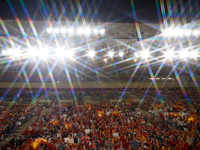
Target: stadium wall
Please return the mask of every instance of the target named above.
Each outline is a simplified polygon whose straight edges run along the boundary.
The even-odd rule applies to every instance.
[[[108,83],[99,82],[91,81],[83,81],[79,83],[77,82],[72,82],[73,88],[110,88],[122,88],[126,87],[131,88],[139,88],[137,87],[144,88],[154,88],[154,84],[150,82],[143,83],[139,82],[132,82],[129,84],[125,82],[113,83],[112,82]],[[0,88],[28,88],[28,84],[26,83],[27,84],[17,82],[13,84],[12,82],[4,82],[0,83]],[[158,88],[169,87],[180,87],[180,85],[176,82],[165,82],[167,83],[161,82],[157,82]],[[71,88],[69,83],[67,82],[63,82],[61,83],[57,83],[56,86],[58,88]],[[30,82],[31,88],[38,88],[42,87],[42,83],[40,82],[32,82],[31,84]],[[191,82],[183,82],[183,86],[186,87],[195,87],[195,85]],[[47,83],[45,83],[46,88],[53,88],[53,84],[49,82]]]

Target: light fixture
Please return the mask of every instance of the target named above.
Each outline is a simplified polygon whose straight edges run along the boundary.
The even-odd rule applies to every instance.
[[[194,30],[193,33],[194,36],[199,36],[200,34],[200,30]]]
[[[104,58],[104,62],[107,62],[107,60],[108,59]]]
[[[83,35],[83,29],[82,28],[78,28],[77,30],[77,34],[81,35],[82,33]]]
[[[40,49],[38,55],[41,59],[47,59],[49,54],[49,52],[45,47],[44,49]]]
[[[183,59],[188,57],[189,55],[187,50],[181,50],[183,51],[179,52],[180,58],[184,58]]]
[[[99,33],[98,29],[93,29],[93,33],[97,35]]]
[[[30,59],[31,57],[34,58],[37,56],[37,51],[35,47],[33,47],[27,50],[27,53],[29,57]]]
[[[190,57],[193,58],[193,59],[198,57],[199,56],[198,51],[191,51],[190,53]]]
[[[61,28],[60,31],[62,34],[66,34],[67,33],[67,29],[65,28]]]
[[[2,55],[6,55],[7,53],[7,51],[6,50],[2,50],[1,54],[2,52]]]
[[[111,57],[111,59],[114,55],[114,53],[115,52],[112,51],[108,52],[109,57]]]
[[[144,59],[147,59],[150,55],[149,50],[147,49],[145,50],[144,50],[140,52],[140,57]]]
[[[83,33],[84,31],[84,35],[88,35],[86,36],[90,35],[91,31],[92,30],[88,27],[84,28],[84,29]]]
[[[134,62],[138,61],[136,60],[138,59],[134,59]]]
[[[185,36],[190,36],[192,32],[191,30],[185,30],[184,33]]]
[[[165,59],[172,59],[174,56],[174,51],[172,50],[168,50],[164,52]]]
[[[12,49],[12,55],[15,57],[20,57],[21,53],[22,52],[18,49],[14,49],[13,51]]]
[[[139,55],[138,51],[137,53],[136,51],[134,54],[135,57],[138,57]]]
[[[47,28],[47,33],[51,33],[53,31],[52,28]]]
[[[88,55],[91,59],[92,58],[95,56],[95,51],[94,50],[90,50],[89,52],[88,50]]]
[[[69,34],[73,34],[74,30],[73,28],[68,28],[68,30],[67,30]]]
[[[101,29],[99,30],[100,34],[104,35],[105,33],[105,29]]]
[[[65,54],[65,51],[63,47],[60,47],[55,50],[56,54],[57,57],[60,58],[64,58]]]
[[[72,59],[73,59],[74,53],[74,49],[67,49],[69,50],[65,51],[64,56],[65,54],[65,57]]]
[[[55,33],[59,33],[59,28],[55,28],[54,31]]]
[[[119,52],[119,56],[122,57],[123,57],[124,53],[125,52]]]

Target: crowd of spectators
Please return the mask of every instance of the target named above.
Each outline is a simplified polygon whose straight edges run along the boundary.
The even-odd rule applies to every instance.
[[[34,122],[30,127],[27,127],[19,138],[13,137],[10,141],[6,141],[4,148],[28,150],[33,149],[33,142],[39,138],[43,138],[44,142],[37,143],[36,149],[63,150],[77,149],[90,150],[115,150],[138,150],[142,149],[157,150],[165,150],[176,149],[174,150],[200,149],[199,137],[194,134],[189,134],[182,130],[178,130],[169,125],[166,124],[165,120],[158,117],[157,118],[149,114],[144,114],[133,106],[129,106],[125,104],[118,104],[118,106],[106,104],[88,104],[84,106],[71,105],[65,106],[59,104],[54,106],[49,114],[45,114],[39,117],[39,120]],[[200,127],[196,127],[195,130],[198,131]]]
[[[21,125],[29,118],[34,115],[35,110],[35,106],[30,106],[26,104],[21,104],[17,102],[13,103],[3,102],[1,102],[0,107],[0,138],[5,138],[7,136],[11,135],[13,131],[14,131]]]

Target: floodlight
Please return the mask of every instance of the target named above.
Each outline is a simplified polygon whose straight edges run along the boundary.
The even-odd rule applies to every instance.
[[[196,36],[200,35],[200,30],[194,30],[193,33],[194,36]]]
[[[27,50],[27,52],[29,56],[30,57],[35,58],[37,56],[37,52],[35,48],[30,48],[32,49]]]
[[[51,33],[53,31],[52,28],[47,28],[47,33]]]
[[[78,28],[77,31],[77,32],[79,35],[83,34],[83,29],[82,28]]]
[[[98,34],[99,33],[98,29],[94,29],[93,32],[94,34]]]
[[[60,30],[62,34],[63,34],[67,33],[67,29],[65,28],[61,28]]]
[[[173,36],[173,32],[174,34],[173,29],[167,29],[162,31],[162,35],[166,37]]]
[[[12,55],[15,57],[20,57],[21,53],[21,51],[17,49],[13,50],[12,51]]]
[[[197,58],[199,56],[198,51],[191,51],[190,53],[190,57],[193,58]]]
[[[60,47],[61,48],[57,48],[56,51],[56,56],[60,58],[63,58],[65,53],[65,52],[64,48]]]
[[[135,51],[134,56],[138,57],[140,55],[138,54],[140,53],[136,52]]]
[[[89,52],[88,50],[88,56],[92,58],[95,56],[95,51],[94,50],[90,50]]]
[[[174,57],[174,51],[172,50],[167,50],[169,51],[165,51],[164,54],[164,55],[166,59],[170,59]]]
[[[74,55],[74,50],[72,49],[67,49],[69,50],[65,51],[64,55],[68,58],[71,58],[72,59]]]
[[[99,30],[100,34],[104,35],[105,33],[105,29],[101,29]]]
[[[12,55],[13,51],[12,53],[12,50],[7,50],[7,55]]]
[[[138,61],[136,60],[138,59],[134,59],[134,62]]]
[[[47,59],[49,54],[49,51],[46,49],[40,49],[38,55],[41,59]]]
[[[59,29],[57,28],[55,28],[54,31],[55,33],[59,33]]]
[[[125,52],[119,52],[119,56],[122,57],[123,57],[124,53]]]
[[[91,30],[90,29],[88,26],[86,29],[85,27],[83,33],[84,31],[84,35],[90,35]]]
[[[189,55],[187,50],[182,50],[184,51],[179,52],[180,57],[183,58],[187,58]]]
[[[149,50],[144,50],[140,52],[141,58],[146,59],[150,56]]]
[[[186,36],[190,36],[192,32],[191,30],[185,30],[184,33]]]
[[[141,58],[146,59],[150,56],[148,48],[147,50],[144,50],[140,52],[140,54]]]
[[[7,51],[6,50],[2,50],[1,54],[2,53],[4,55],[8,54],[7,53]]]
[[[73,28],[68,28],[68,32],[69,34],[73,34],[74,30]]]
[[[114,55],[114,53],[115,52],[112,51],[108,52],[109,57],[111,57],[111,59]]]
[[[104,62],[107,62],[107,60],[108,59],[104,58]]]

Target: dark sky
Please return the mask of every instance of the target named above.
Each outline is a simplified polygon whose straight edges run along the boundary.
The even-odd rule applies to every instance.
[[[13,11],[15,11],[17,16],[21,19],[27,18],[23,8],[23,2],[29,14],[32,19],[42,20],[46,20],[47,16],[51,16],[51,19],[57,20],[63,9],[64,13],[62,19],[67,18],[74,21],[76,17],[79,12],[79,6],[81,6],[83,13],[84,18],[88,21],[116,22],[134,22],[133,12],[134,12],[131,6],[131,1],[135,3],[133,5],[136,11],[138,21],[145,22],[158,22],[158,15],[161,10],[160,7],[163,4],[158,0],[22,0],[0,0],[0,17],[4,19],[14,19],[14,13],[11,9],[13,5]],[[167,15],[168,16],[170,5],[172,10],[172,15],[169,17],[178,17],[181,21],[185,16],[189,22],[198,19],[200,14],[198,14],[200,6],[200,0],[163,0],[164,2],[163,6],[165,7]],[[158,1],[158,6],[156,9],[156,1]],[[79,17],[79,21],[81,21],[81,17]],[[181,13],[181,7],[183,11]],[[167,1],[169,2],[167,5]]]

